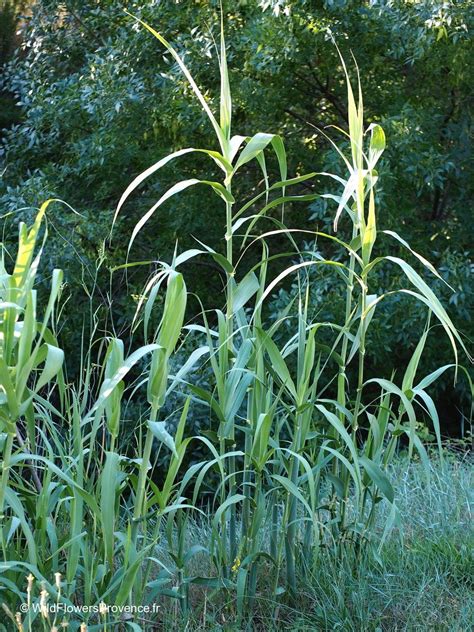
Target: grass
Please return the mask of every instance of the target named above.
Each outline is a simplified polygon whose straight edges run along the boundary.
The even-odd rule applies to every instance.
[[[436,463],[432,468],[433,481],[430,488],[426,488],[424,468],[417,464],[409,465],[404,461],[395,463],[393,478],[402,519],[403,535],[401,541],[394,532],[381,553],[381,565],[362,559],[359,563],[352,561],[323,564],[315,582],[310,581],[311,587],[310,594],[319,613],[313,624],[316,629],[367,630],[443,630],[468,630],[472,622],[474,613],[473,586],[472,580],[474,533],[472,525],[472,493],[473,473],[471,464],[450,464],[443,473]]]
[[[290,629],[302,632],[340,630],[344,632],[408,631],[463,632],[469,630],[474,619],[474,529],[473,524],[474,490],[474,471],[471,460],[454,457],[442,465],[434,458],[430,466],[431,480],[427,485],[426,468],[418,462],[410,462],[403,455],[394,460],[390,468],[397,494],[397,502],[401,514],[400,529],[393,531],[377,560],[365,552],[355,557],[353,550],[347,548],[340,557],[335,557],[332,548],[323,548],[314,567],[298,567],[298,598],[292,606],[274,602],[265,581],[259,586],[252,623],[244,627],[235,621],[235,612],[230,601],[217,594],[212,598],[195,586],[189,599],[195,607],[192,616],[185,622],[177,602],[158,597],[159,614],[153,623],[144,624],[144,630],[205,631],[260,630],[269,632]],[[190,544],[206,546],[212,531],[209,521],[203,519],[190,522],[188,533]],[[204,574],[213,570],[206,557],[198,554],[193,561],[191,572]],[[163,543],[156,551],[164,565],[172,565],[165,536]],[[378,528],[383,529],[382,519]]]
[[[298,598],[292,607],[280,605],[276,621],[271,622],[276,613],[271,596],[262,584],[256,605],[252,630],[296,630],[301,632],[339,630],[346,632],[404,631],[465,632],[471,628],[474,617],[474,534],[473,519],[474,497],[474,472],[471,462],[452,459],[443,467],[434,459],[431,465],[431,483],[427,487],[425,467],[418,462],[409,462],[401,456],[390,467],[401,515],[400,530],[392,532],[378,560],[365,554],[357,556],[347,549],[341,557],[335,558],[332,549],[323,549],[315,568],[300,567],[298,577]],[[164,609],[161,614],[164,628],[175,630],[238,630],[224,602],[217,607],[208,602],[206,610],[185,625],[180,622],[176,611]],[[210,532],[200,522],[193,525],[194,540],[207,541]]]

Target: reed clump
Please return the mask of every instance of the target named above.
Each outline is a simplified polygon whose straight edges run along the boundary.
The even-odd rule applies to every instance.
[[[0,419],[2,463],[0,486],[1,588],[7,614],[18,630],[61,629],[68,621],[51,620],[47,603],[98,605],[98,613],[84,616],[80,629],[111,629],[120,624],[137,631],[161,620],[159,612],[108,619],[101,604],[148,606],[173,602],[182,622],[202,613],[210,602],[222,605],[222,617],[244,628],[263,594],[272,604],[272,620],[297,601],[300,573],[317,574],[322,551],[336,559],[369,552],[376,561],[399,516],[390,467],[401,441],[405,440],[410,458],[416,451],[430,474],[429,456],[417,432],[419,409],[430,416],[442,461],[440,421],[428,388],[445,370],[460,374],[459,350],[467,354],[462,338],[428,283],[405,258],[373,253],[379,237],[405,248],[408,258],[438,277],[437,271],[395,232],[381,230],[376,219],[377,165],[385,148],[385,135],[380,124],[365,125],[360,78],[355,93],[342,57],[341,68],[347,79],[348,128],[340,145],[333,145],[347,174],[289,174],[283,138],[274,134],[232,135],[232,105],[223,28],[220,47],[220,112],[217,118],[177,52],[158,31],[141,23],[175,59],[207,116],[215,135],[214,149],[184,148],[158,161],[129,185],[118,204],[114,222],[128,199],[147,178],[192,152],[200,152],[219,168],[221,180],[182,179],[163,194],[134,227],[128,248],[158,208],[191,186],[208,187],[221,201],[225,251],[220,253],[205,245],[175,255],[171,263],[162,262],[140,297],[132,329],[142,328],[146,343],[135,350],[111,334],[86,345],[78,380],[69,382],[58,335],[62,273],[54,270],[46,305],[37,306],[36,276],[41,257],[41,231],[49,202],[42,206],[31,230],[21,225],[16,263],[11,274],[2,258],[0,273]],[[389,298],[377,288],[376,268],[386,265],[400,268],[408,285],[398,290],[425,305],[428,320],[403,377],[366,378],[367,334],[380,302]],[[195,257],[210,257],[226,278],[225,297],[190,324],[186,324],[187,291],[183,269]],[[319,322],[309,317],[309,271],[318,265],[329,269],[344,295],[345,313],[343,322]],[[334,232],[288,229],[284,222],[285,213],[322,195],[334,202]],[[434,321],[440,325],[452,343],[454,362],[420,379],[417,368]],[[265,303],[279,285],[291,277],[300,283],[295,318],[289,315],[292,304],[272,321],[268,316]],[[246,164],[256,162],[263,183],[256,195],[236,200],[234,185]],[[145,414],[136,424],[133,449],[123,443],[123,413],[138,394],[146,403]],[[210,428],[204,433],[189,437],[187,430],[195,401],[209,408]],[[345,253],[345,258],[324,258],[297,245],[308,235]],[[338,184],[340,193],[299,193],[299,185],[318,175]],[[203,340],[174,372],[176,347],[187,337]],[[182,398],[174,431],[161,412],[173,391]],[[14,610],[21,600],[33,604],[33,583],[41,586],[38,612],[29,607],[24,616]],[[204,364],[212,375],[209,389],[189,378]],[[271,253],[274,237],[287,239],[288,252]],[[196,444],[207,457],[183,468]],[[154,476],[154,464],[166,454],[166,470]],[[195,539],[196,524],[206,525],[206,541]],[[258,263],[249,267],[246,255],[258,249]],[[356,366],[356,380],[348,379],[348,366]],[[275,261],[286,262],[271,279]],[[344,239],[337,233],[340,223],[349,237]],[[267,165],[277,164],[276,179]]]

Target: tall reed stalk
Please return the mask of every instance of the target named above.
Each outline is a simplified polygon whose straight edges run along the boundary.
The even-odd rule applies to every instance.
[[[219,420],[219,454],[222,480],[219,489],[218,572],[223,579],[229,580],[228,564],[237,575],[237,586],[250,586],[250,600],[256,588],[255,561],[264,551],[253,536],[264,523],[262,516],[267,514],[271,529],[270,558],[278,570],[286,558],[286,587],[295,593],[300,532],[305,521],[314,525],[303,529],[306,550],[320,538],[319,513],[320,475],[329,468],[328,481],[334,491],[331,502],[333,537],[345,537],[350,525],[347,508],[354,493],[362,521],[368,497],[373,501],[369,522],[380,494],[393,503],[393,491],[384,470],[393,454],[393,440],[405,431],[402,419],[408,415],[410,448],[423,449],[415,434],[416,419],[412,403],[418,393],[423,400],[426,394],[415,390],[407,394],[390,380],[375,380],[381,389],[379,413],[364,404],[366,337],[376,306],[386,296],[368,293],[372,270],[384,260],[399,265],[416,291],[401,289],[421,300],[440,321],[451,341],[457,359],[456,343],[464,345],[441,304],[418,273],[406,261],[393,257],[371,257],[377,234],[375,208],[376,165],[386,146],[382,128],[374,123],[364,130],[362,94],[360,84],[357,105],[342,56],[341,62],[347,81],[350,160],[335,146],[348,170],[347,179],[325,173],[344,185],[340,196],[332,196],[338,203],[334,224],[335,232],[344,211],[353,223],[350,244],[332,235],[315,232],[316,237],[331,240],[347,251],[348,264],[317,258],[290,265],[265,287],[269,256],[267,242],[276,233],[288,236],[293,258],[300,254],[294,238],[284,225],[268,213],[279,206],[314,199],[315,195],[288,195],[287,190],[315,174],[288,179],[285,150],[280,137],[262,132],[249,137],[231,136],[232,105],[222,23],[220,53],[221,94],[219,123],[178,54],[158,31],[138,20],[173,56],[204,109],[215,132],[219,151],[184,149],[161,160],[131,183],[120,202],[117,213],[131,192],[148,177],[179,156],[198,150],[212,158],[224,172],[224,182],[181,181],[159,200],[135,229],[131,240],[167,197],[193,184],[209,185],[224,201],[226,257],[209,249],[182,254],[183,260],[198,255],[210,255],[225,271],[227,283],[225,316],[217,310],[217,331],[211,331],[205,320],[210,358],[216,385],[216,396],[190,384],[191,390],[209,403]],[[273,289],[290,274],[299,274],[316,265],[324,265],[338,273],[345,283],[345,321],[342,325],[308,322],[308,304],[299,310],[297,333],[280,352],[273,339],[281,323],[264,330],[261,317],[262,305]],[[238,209],[232,184],[242,166],[256,159],[263,174],[266,189]],[[252,238],[265,246],[262,262],[239,280],[238,267],[234,262],[235,236],[244,227],[243,246]],[[325,388],[318,388],[320,376],[333,361],[338,364],[335,401],[321,398]],[[270,187],[264,153],[271,147],[279,165],[280,180]],[[317,342],[317,329],[330,326],[337,334],[329,350]],[[264,423],[266,441],[271,447],[257,466],[255,455]],[[358,429],[369,418],[369,438],[361,454],[358,444]],[[261,221],[273,221],[277,229],[256,237],[251,233]],[[348,384],[348,365],[357,356],[357,384]],[[262,492],[262,483],[268,476],[275,488],[268,503]],[[238,508],[242,502],[242,546],[236,544]],[[288,437],[281,434],[279,416],[293,420]],[[392,413],[394,397],[400,399],[399,415],[391,427],[387,422]],[[296,353],[296,383],[286,360]],[[254,298],[255,302],[250,320],[242,308]],[[436,275],[433,267],[410,249],[411,253]],[[392,432],[388,453],[384,451],[386,433]],[[306,502],[301,489],[307,486],[312,504]],[[383,421],[383,427],[376,430],[374,414]],[[306,460],[309,453],[318,455],[316,464]],[[280,389],[276,398],[272,394],[275,379]],[[235,422],[242,414],[246,416],[243,427]],[[233,449],[236,440],[242,445],[242,451]],[[264,207],[253,211],[264,196]],[[327,424],[324,431],[318,429],[323,421]],[[238,474],[237,461],[244,463]],[[404,244],[397,234],[388,233]],[[283,508],[278,506],[283,493]]]

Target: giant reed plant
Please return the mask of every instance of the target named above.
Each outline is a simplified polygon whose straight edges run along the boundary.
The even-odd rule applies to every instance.
[[[322,194],[335,200],[334,234],[344,213],[353,227],[349,244],[332,234],[313,232],[316,238],[331,240],[346,251],[347,263],[314,256],[290,265],[267,285],[270,239],[277,234],[288,236],[293,262],[298,251],[293,234],[270,211],[317,197],[291,194],[292,187],[316,174],[288,178],[284,143],[279,136],[260,132],[250,136],[232,135],[232,104],[223,31],[219,58],[221,78],[220,113],[218,121],[179,55],[159,32],[141,22],[173,56],[201,104],[216,134],[216,149],[183,149],[162,159],[134,180],[120,200],[117,214],[131,193],[147,178],[173,160],[195,151],[208,155],[223,170],[222,182],[193,179],[180,181],[168,190],[136,225],[129,245],[160,205],[189,186],[208,185],[222,198],[226,249],[224,255],[207,248],[181,254],[180,263],[200,254],[210,256],[222,267],[227,277],[225,311],[215,310],[217,327],[211,330],[205,313],[203,323],[215,384],[214,392],[205,392],[197,385],[188,385],[196,397],[208,403],[216,419],[218,444],[212,448],[213,458],[208,464],[199,464],[194,501],[209,465],[218,462],[221,474],[210,553],[224,587],[233,574],[241,611],[245,594],[251,601],[256,591],[256,567],[262,558],[275,567],[275,594],[296,590],[296,558],[310,559],[323,539],[352,540],[359,547],[371,532],[377,504],[383,496],[393,505],[394,493],[385,470],[402,435],[407,434],[410,455],[416,447],[426,461],[426,453],[416,433],[418,404],[431,415],[439,447],[441,440],[437,411],[425,388],[448,367],[442,367],[421,381],[414,381],[429,329],[428,325],[399,384],[389,379],[365,378],[366,335],[378,303],[389,294],[377,294],[375,269],[387,261],[402,268],[410,287],[399,289],[425,304],[429,313],[439,320],[452,344],[457,372],[458,345],[464,349],[464,343],[435,294],[408,261],[395,256],[371,256],[378,232],[375,207],[377,175],[376,167],[385,147],[385,136],[380,124],[364,126],[362,93],[359,81],[357,103],[343,59],[341,63],[347,80],[348,132],[350,158],[335,146],[347,170],[347,177],[322,173],[341,184],[341,195]],[[347,297],[344,323],[308,322],[307,296],[302,292],[294,334],[280,350],[273,339],[282,321],[266,324],[262,316],[263,301],[286,276],[300,274],[317,265],[329,266],[344,284]],[[242,205],[232,195],[232,185],[244,165],[255,160],[259,164],[266,188]],[[251,238],[262,247],[262,262],[239,279],[246,245]],[[335,368],[336,399],[323,398],[327,386],[319,386],[321,377]],[[270,185],[265,155],[272,150],[279,164],[280,180]],[[396,232],[384,230],[434,275],[439,276],[433,266],[410,248]],[[333,331],[333,344],[326,349],[317,339],[321,327]],[[380,388],[376,401],[364,401],[364,391],[370,383]],[[357,362],[357,383],[348,384],[347,366]],[[273,230],[254,235],[258,223],[273,222]],[[258,540],[263,525],[270,525],[269,544]],[[366,439],[361,449],[358,441],[360,427],[366,427]],[[286,576],[279,581],[282,564],[286,564]],[[237,545],[237,520],[243,529]],[[395,504],[390,519],[397,517]]]
[[[144,604],[157,599],[174,599],[186,619],[202,589],[216,602],[222,601],[241,624],[264,592],[276,604],[294,599],[302,569],[315,571],[321,546],[338,556],[350,546],[357,554],[366,546],[376,555],[397,518],[395,495],[387,470],[402,437],[407,436],[410,456],[415,448],[427,464],[428,456],[417,434],[417,409],[429,413],[441,449],[441,433],[436,408],[426,389],[444,371],[458,368],[458,347],[465,348],[447,313],[424,279],[407,260],[389,255],[372,257],[378,234],[376,208],[377,163],[386,145],[380,125],[364,126],[361,88],[356,99],[342,58],[342,68],[347,80],[349,157],[335,144],[348,175],[321,174],[342,186],[340,194],[296,194],[298,185],[316,174],[289,177],[283,140],[275,134],[232,135],[232,103],[222,28],[219,59],[221,76],[220,113],[217,119],[178,53],[157,31],[142,23],[172,55],[208,116],[217,142],[213,149],[184,148],[158,161],[132,182],[117,205],[116,218],[130,195],[148,178],[173,161],[196,151],[210,159],[222,171],[222,180],[185,179],[170,187],[140,220],[131,234],[129,249],[149,218],[175,195],[192,186],[208,186],[221,200],[226,251],[218,252],[205,245],[174,256],[170,265],[163,263],[147,285],[138,304],[134,327],[143,327],[146,344],[127,355],[123,341],[111,335],[85,346],[78,382],[69,385],[62,375],[63,357],[51,323],[62,277],[55,271],[43,318],[37,321],[34,279],[41,255],[32,255],[46,206],[42,208],[31,231],[21,228],[17,262],[12,275],[1,265],[0,414],[3,458],[0,499],[2,557],[0,584],[12,607],[25,596],[24,575],[32,573],[53,597],[68,603]],[[409,285],[398,290],[424,303],[431,318],[438,320],[452,343],[455,361],[420,380],[416,372],[430,329],[430,319],[402,379],[366,378],[367,335],[378,304],[389,295],[378,293],[376,268],[387,263],[400,267]],[[226,276],[225,307],[203,312],[201,320],[183,328],[188,293],[180,267],[197,256],[211,257]],[[313,266],[325,266],[344,288],[346,305],[343,322],[319,322],[309,317],[309,272]],[[334,234],[286,228],[283,213],[321,195],[335,201]],[[301,285],[294,317],[292,304],[273,322],[265,315],[266,300],[283,280],[296,277]],[[141,390],[146,401],[144,417],[135,424],[136,456],[124,445],[122,428],[126,409]],[[243,203],[233,195],[243,167],[255,160],[262,174],[263,189]],[[210,431],[191,438],[185,434],[193,399],[208,406],[212,421]],[[182,333],[206,340],[170,376],[170,359]],[[297,239],[310,234],[345,252],[345,261],[300,250]],[[185,397],[174,434],[161,414],[168,395],[179,387]],[[205,361],[213,374],[211,390],[189,380],[189,370]],[[182,469],[191,442],[201,442],[209,457]],[[395,232],[383,231],[433,274],[437,271]],[[383,499],[391,508],[382,534],[375,529],[377,509]],[[209,542],[197,542],[192,526],[196,520],[209,525]],[[166,290],[158,328],[151,327],[158,295]],[[347,242],[335,235],[340,221],[350,224],[351,239]],[[289,252],[272,254],[273,237],[287,240]],[[280,172],[274,184],[266,166],[271,152]],[[261,257],[249,271],[246,256],[249,248],[258,249]],[[40,616],[30,610],[23,624],[26,630],[37,624]],[[153,474],[157,460],[168,463],[157,484]],[[269,266],[287,260],[286,267],[269,280]],[[47,580],[59,572],[67,583],[58,587]],[[97,624],[101,630],[117,622],[112,615]],[[356,364],[356,382],[349,381],[349,365]],[[129,625],[140,630],[139,615]]]
[[[151,446],[155,435],[172,450],[173,455],[163,489],[154,486],[155,501],[165,514],[174,507],[175,495],[174,485],[187,440],[180,441],[186,418],[187,406],[183,411],[181,429],[173,440],[156,417],[167,390],[168,362],[181,329],[186,301],[186,290],[182,276],[170,266],[162,266],[154,290],[166,284],[166,297],[161,320],[151,342],[126,356],[123,342],[113,336],[98,340],[98,345],[84,341],[84,356],[78,379],[74,384],[67,383],[63,373],[63,355],[55,333],[62,272],[56,269],[52,274],[50,294],[45,306],[38,306],[35,283],[42,252],[38,239],[49,201],[40,208],[31,230],[21,223],[18,251],[12,273],[7,272],[7,253],[2,249],[0,309],[1,380],[0,403],[2,470],[0,484],[2,572],[0,582],[3,593],[26,602],[24,590],[31,582],[25,579],[28,573],[38,580],[49,595],[71,605],[73,599],[93,605],[108,596],[116,604],[126,603],[149,550],[148,533],[143,534],[146,516]],[[140,460],[127,458],[116,450],[124,408],[128,403],[126,380],[147,357],[152,357],[144,373],[150,407],[148,426]],[[23,619],[24,629],[37,629],[42,614],[31,609]],[[152,306],[150,299],[145,307],[145,321]],[[68,584],[56,586],[60,574]],[[140,388],[142,380],[136,385],[132,380],[129,389]],[[134,480],[132,496],[127,486]],[[137,587],[137,604],[142,595]],[[143,541],[137,546],[139,533]],[[45,618],[44,625],[53,624]]]

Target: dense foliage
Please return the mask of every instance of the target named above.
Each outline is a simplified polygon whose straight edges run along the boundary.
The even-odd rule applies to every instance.
[[[469,108],[472,10],[468,2],[345,1],[274,1],[240,0],[228,5],[226,15],[236,122],[244,133],[251,123],[263,131],[283,132],[286,138],[291,171],[299,173],[337,170],[336,155],[325,135],[336,138],[332,125],[341,126],[346,118],[345,90],[333,37],[346,57],[353,53],[364,77],[366,118],[383,124],[389,142],[381,167],[380,213],[385,229],[401,226],[411,246],[434,262],[454,290],[454,294],[440,281],[437,288],[446,303],[454,306],[453,320],[464,334],[472,337],[473,285],[469,249],[472,239],[470,202],[474,177],[468,146],[472,125]],[[0,191],[3,214],[11,212],[6,227],[29,213],[19,208],[35,206],[48,197],[59,197],[75,208],[79,215],[63,206],[55,206],[47,254],[50,269],[61,264],[72,295],[71,306],[85,301],[83,285],[101,287],[93,301],[112,311],[115,330],[122,333],[130,311],[129,295],[137,294],[154,265],[110,273],[110,269],[125,262],[125,246],[133,225],[159,193],[175,180],[173,169],[163,170],[126,209],[110,243],[106,242],[113,210],[129,179],[175,148],[204,145],[210,128],[172,58],[139,33],[116,0],[96,2],[42,0],[31,7],[31,15],[23,21],[23,45],[4,72],[2,86],[16,97],[23,119],[4,134],[3,154],[5,171]],[[218,29],[218,2],[203,0],[196,2],[131,2],[127,9],[156,26],[163,26],[168,37],[183,55],[212,106],[218,93],[215,37]],[[186,195],[162,207],[133,246],[132,260],[154,260],[170,257],[178,240],[180,248],[195,246],[194,236],[206,235],[206,242],[221,252],[223,217],[210,193],[189,190]],[[423,312],[403,297],[396,297],[379,308],[380,328],[375,330],[377,354],[369,358],[370,370],[380,375],[388,364],[402,371],[422,331]],[[449,379],[440,382],[437,399],[442,408],[445,430],[458,432],[469,409],[464,382],[454,392]],[[332,202],[322,198],[293,210],[289,204],[285,217],[288,224],[330,230]],[[222,275],[209,261],[195,260],[186,273],[205,305],[222,286]],[[343,309],[339,294],[328,275],[318,270],[313,295],[315,312],[324,308],[329,319]],[[66,340],[77,346],[83,316],[67,308]],[[424,362],[427,369],[449,359],[448,344],[430,345]],[[250,195],[260,179],[257,166],[249,166],[236,186]],[[188,178],[207,169],[210,179],[215,175],[201,157],[189,157],[182,162]],[[301,185],[301,193],[320,192],[328,185],[318,175]],[[274,313],[295,293],[287,284],[275,300]],[[397,286],[399,278],[380,278],[387,290]],[[189,317],[200,308],[191,300]],[[325,244],[307,244],[325,251]]]

